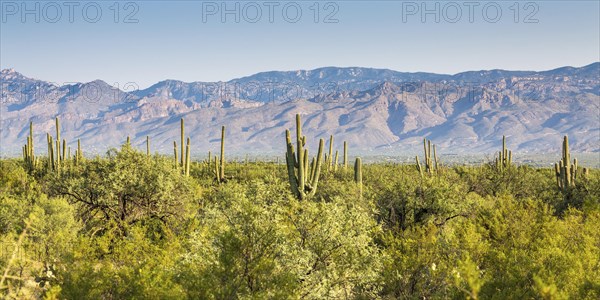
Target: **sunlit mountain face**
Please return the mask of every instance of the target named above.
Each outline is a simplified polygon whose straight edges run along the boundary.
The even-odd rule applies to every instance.
[[[579,68],[566,67],[543,72],[494,70],[465,72],[453,75],[425,73],[406,73],[382,69],[329,67],[306,71],[266,72],[225,82],[184,82],[173,80],[163,81],[141,90],[134,85],[114,86],[100,80],[86,83],[60,85],[26,77],[14,70],[3,70],[1,74],[2,155],[18,154],[28,135],[28,125],[31,120],[35,127],[35,141],[45,142],[45,132],[54,132],[54,117],[61,117],[62,134],[70,142],[80,139],[87,149],[102,153],[107,149],[122,144],[126,136],[130,136],[134,145],[144,145],[146,136],[152,138],[154,150],[170,154],[173,140],[179,137],[179,118],[186,118],[186,127],[196,151],[216,149],[222,124],[228,127],[228,150],[241,153],[280,153],[285,129],[292,128],[295,113],[303,114],[305,134],[316,138],[327,138],[332,134],[336,136],[336,147],[345,141],[357,152],[390,153],[410,153],[418,150],[423,138],[428,138],[446,153],[479,153],[496,151],[503,134],[508,137],[512,149],[524,153],[557,152],[563,135],[569,135],[572,150],[580,152],[600,152],[600,121],[598,116],[600,89],[600,62]]]

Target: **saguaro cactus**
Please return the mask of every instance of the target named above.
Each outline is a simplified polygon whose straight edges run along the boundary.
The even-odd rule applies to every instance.
[[[510,168],[512,165],[512,151],[507,149],[506,144],[506,138],[503,134],[502,145],[502,149],[498,154],[495,161],[496,164],[496,168],[501,171]]]
[[[186,176],[189,176],[190,164],[190,139],[188,136],[187,141],[186,148],[186,152],[185,157],[186,155],[185,161],[184,172]]]
[[[422,176],[424,173],[431,174],[438,169],[438,160],[435,145],[433,145],[433,160],[432,157],[432,145],[431,141],[425,138],[423,142],[424,154],[424,170],[419,161],[418,155],[415,157],[417,169]]]
[[[177,145],[176,141],[173,142],[174,148],[174,157],[175,167],[178,167],[179,162],[178,159]]]
[[[56,132],[57,137],[56,140],[56,165],[58,170],[60,168],[61,160],[60,153],[61,155],[60,140],[61,142],[60,133],[60,127],[59,118],[57,117],[55,118]]]
[[[334,171],[337,171],[338,169],[338,151],[337,149],[335,153],[334,166]]]
[[[23,158],[29,173],[33,172],[36,166],[36,159],[34,151],[34,145],[33,128],[33,124],[31,121],[29,124],[29,135],[27,138],[27,143],[24,145],[23,150]]]
[[[181,159],[180,164],[183,169],[184,165],[184,130],[185,132],[184,124],[184,120],[182,117],[180,123],[181,128],[180,135],[181,141],[180,139],[181,145]]]
[[[568,136],[564,136],[562,146],[562,156],[561,160],[557,163],[555,163],[555,172],[557,180],[557,184],[560,189],[567,192],[567,189],[576,185],[576,181],[579,175],[578,162],[576,158],[573,160],[573,164],[571,164],[571,155],[569,149],[569,145]],[[583,175],[587,175],[587,168],[583,168]]]
[[[78,139],[77,144],[77,161],[78,163],[82,161],[83,157],[83,153],[82,152],[80,139]]]
[[[343,164],[344,172],[347,168],[347,143],[348,142],[344,141],[343,146]]]
[[[361,197],[362,195],[362,162],[360,157],[357,157],[355,161],[354,172],[355,173],[354,175],[355,183],[358,185],[360,193]]]
[[[438,159],[436,151],[436,147],[437,146],[433,145],[433,152],[434,162],[434,166],[436,171],[439,170],[438,163]]]
[[[416,167],[419,172],[422,177],[423,175],[423,170],[420,163],[418,156],[415,156],[416,166]]]
[[[146,152],[147,156],[150,156],[150,145],[149,136],[146,136]]]
[[[222,126],[221,131],[221,139],[220,158],[220,175],[221,181],[225,179],[225,141],[225,126]]]
[[[333,145],[334,139],[333,135],[330,135],[329,146],[329,151],[328,153],[326,162],[327,166],[327,170],[331,170],[331,168],[333,164]]]
[[[301,200],[312,196],[316,193],[322,162],[324,143],[323,139],[319,139],[319,146],[316,161],[313,157],[312,163],[309,167],[308,149],[304,148],[306,141],[306,137],[302,135],[301,118],[298,113],[296,116],[296,139],[297,147],[296,152],[292,143],[290,131],[286,129],[286,143],[287,147],[286,154],[286,161],[291,189],[295,196]]]
[[[219,159],[215,158],[215,171],[214,169],[216,181],[219,183],[225,182],[226,180],[224,166],[225,168],[225,146],[224,142],[225,136],[225,126],[222,126],[221,131],[221,142],[220,155]]]
[[[76,166],[79,165],[80,161],[80,148],[81,148],[80,144],[80,140],[78,139],[77,143],[78,143],[77,149],[75,150],[74,161]]]
[[[190,144],[191,142],[189,137],[185,140],[185,133],[184,120],[185,119],[181,118],[180,123],[180,152],[178,152],[177,142],[173,141],[174,160],[174,164],[176,168],[180,168],[182,174],[189,176],[190,160],[191,155]],[[149,157],[150,154],[150,145],[149,136],[146,136],[146,152]]]
[[[54,155],[54,144],[52,136],[48,133],[47,134],[48,156],[48,164],[47,166],[49,171],[53,171],[56,169],[56,165]]]

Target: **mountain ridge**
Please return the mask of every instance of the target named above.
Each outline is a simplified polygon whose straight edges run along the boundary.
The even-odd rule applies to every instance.
[[[450,75],[421,72],[409,73],[383,69],[352,67],[341,68],[325,67],[312,70],[263,72],[222,82],[186,82],[175,80],[160,81],[146,89],[126,92],[100,80],[57,86],[45,81],[27,77],[11,69],[1,70],[1,153],[16,154],[26,135],[29,120],[34,122],[37,143],[42,146],[46,132],[54,133],[53,118],[61,117],[63,134],[71,144],[79,137],[97,153],[121,144],[127,134],[138,140],[149,134],[157,151],[170,154],[173,140],[179,138],[175,120],[185,116],[187,132],[192,135],[194,148],[201,152],[215,149],[220,125],[228,126],[228,149],[235,152],[264,153],[278,151],[284,130],[291,127],[294,113],[303,113],[306,136],[328,139],[330,133],[336,135],[336,143],[346,139],[356,151],[402,153],[416,152],[423,137],[431,138],[442,151],[457,153],[489,153],[495,150],[502,135],[508,135],[511,148],[527,153],[546,153],[558,151],[562,135],[568,134],[574,151],[600,153],[600,61],[581,67],[564,67],[543,71],[512,71],[498,70],[468,71]]]

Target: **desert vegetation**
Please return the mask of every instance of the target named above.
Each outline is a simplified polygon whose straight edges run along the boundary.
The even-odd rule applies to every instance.
[[[186,137],[183,119],[179,144],[174,140],[174,155],[152,154],[150,138],[146,137],[146,149],[134,149],[128,136],[121,147],[95,157],[86,154],[79,140],[74,153],[60,134],[60,123],[57,117],[55,138],[48,133],[45,156],[34,145],[34,123],[29,124],[29,136],[23,147],[23,157],[0,160],[0,271],[0,293],[6,299],[419,299],[596,299],[600,298],[600,171],[582,167],[570,153],[567,136],[558,148],[563,152],[554,168],[534,168],[512,162],[516,154],[506,148],[506,138],[491,162],[477,166],[446,165],[439,158],[435,145],[424,139],[422,157],[417,156],[413,165],[382,163],[364,164],[344,142],[341,162],[331,136],[328,143],[302,135],[302,119],[297,115],[295,134],[288,130],[281,141],[285,162],[226,161],[226,127],[222,127],[219,155],[209,154],[205,160],[191,161],[194,137]],[[310,158],[309,147],[319,147],[315,157]]]

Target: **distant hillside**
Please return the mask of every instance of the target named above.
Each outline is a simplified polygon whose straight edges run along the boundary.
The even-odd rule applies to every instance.
[[[87,148],[103,153],[107,148],[121,144],[127,135],[131,136],[135,144],[142,145],[147,134],[152,138],[153,149],[170,154],[173,140],[179,138],[178,120],[183,117],[195,151],[216,149],[221,124],[227,126],[227,147],[229,151],[243,153],[277,153],[283,151],[284,129],[292,127],[294,113],[303,113],[305,135],[317,138],[334,134],[340,146],[345,139],[355,151],[383,153],[411,153],[419,151],[423,136],[432,139],[444,153],[490,153],[497,150],[502,135],[506,135],[512,150],[531,153],[558,152],[562,135],[568,134],[574,152],[600,152],[600,62],[579,68],[567,67],[542,72],[493,70],[465,72],[453,75],[422,73],[405,73],[382,69],[330,67],[307,71],[266,72],[225,82],[212,83],[200,82],[187,83],[174,80],[163,81],[143,90],[125,92],[100,81],[61,86],[26,77],[13,70],[1,70],[1,153],[17,155],[26,138],[28,122],[34,121],[39,152],[44,150],[45,132],[54,132],[54,116],[62,118],[62,135],[72,143],[79,137]]]

